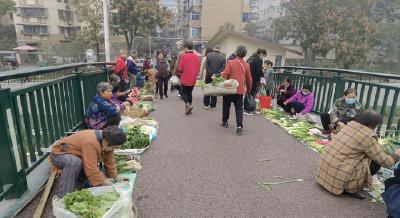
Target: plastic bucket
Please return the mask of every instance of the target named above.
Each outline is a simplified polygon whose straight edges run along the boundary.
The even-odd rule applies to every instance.
[[[260,108],[263,109],[270,109],[271,103],[271,98],[272,100],[271,96],[259,96],[260,104]]]

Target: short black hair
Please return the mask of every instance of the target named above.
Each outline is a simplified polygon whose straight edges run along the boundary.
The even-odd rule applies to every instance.
[[[311,91],[312,91],[312,87],[311,84],[307,83],[303,85],[303,89],[307,89]]]
[[[273,62],[269,61],[271,60],[266,60],[264,63],[268,65],[273,66]]]
[[[189,49],[189,50],[193,50],[193,42],[188,40],[185,40],[183,44],[183,47]]]
[[[288,81],[286,82],[291,83],[291,79],[289,78],[285,78],[284,81]]]
[[[210,47],[206,47],[205,52],[205,56],[206,56],[210,53],[214,51],[214,49]]]
[[[110,126],[103,129],[102,134],[103,139],[107,141],[109,146],[116,146],[123,145],[126,141],[126,135],[121,128],[118,128],[118,126]]]
[[[350,95],[348,94],[354,93],[357,97],[357,90],[353,88],[348,88],[346,91],[345,89],[344,96]]]
[[[258,48],[256,52],[257,55],[263,54],[266,55],[267,53],[266,49]]]
[[[372,129],[374,129],[383,123],[383,118],[380,114],[373,110],[369,109],[359,112],[361,113],[355,116],[354,121],[358,122],[359,123]]]
[[[247,54],[247,48],[245,46],[241,45],[239,45],[236,50],[236,56],[242,58],[244,58]]]

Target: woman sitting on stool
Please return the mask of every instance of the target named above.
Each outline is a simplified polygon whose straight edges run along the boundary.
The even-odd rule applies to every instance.
[[[354,119],[356,115],[360,113],[363,107],[361,103],[356,99],[357,95],[357,90],[353,88],[349,88],[344,92],[344,96],[341,98],[336,100],[333,105],[332,111],[329,113],[321,113],[320,118],[321,116],[321,121],[324,129],[324,133],[330,133],[333,129],[337,130],[338,128],[342,128],[349,122]]]
[[[303,89],[299,91],[293,96],[284,102],[284,110],[292,115],[295,115],[299,113],[302,115],[305,115],[311,112],[314,104],[314,97],[312,92],[312,88],[310,84],[303,84]]]

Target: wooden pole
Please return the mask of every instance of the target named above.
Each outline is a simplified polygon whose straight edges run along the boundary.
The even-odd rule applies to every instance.
[[[44,208],[48,199],[48,197],[49,195],[54,182],[54,181],[57,171],[54,171],[52,170],[49,178],[44,191],[42,197],[38,206],[34,214],[33,218],[41,218]]]

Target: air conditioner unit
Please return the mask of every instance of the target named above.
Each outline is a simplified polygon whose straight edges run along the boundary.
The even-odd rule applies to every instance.
[[[70,6],[68,5],[66,5],[66,10],[70,10]]]
[[[72,21],[67,21],[68,26],[69,25],[72,25]]]

